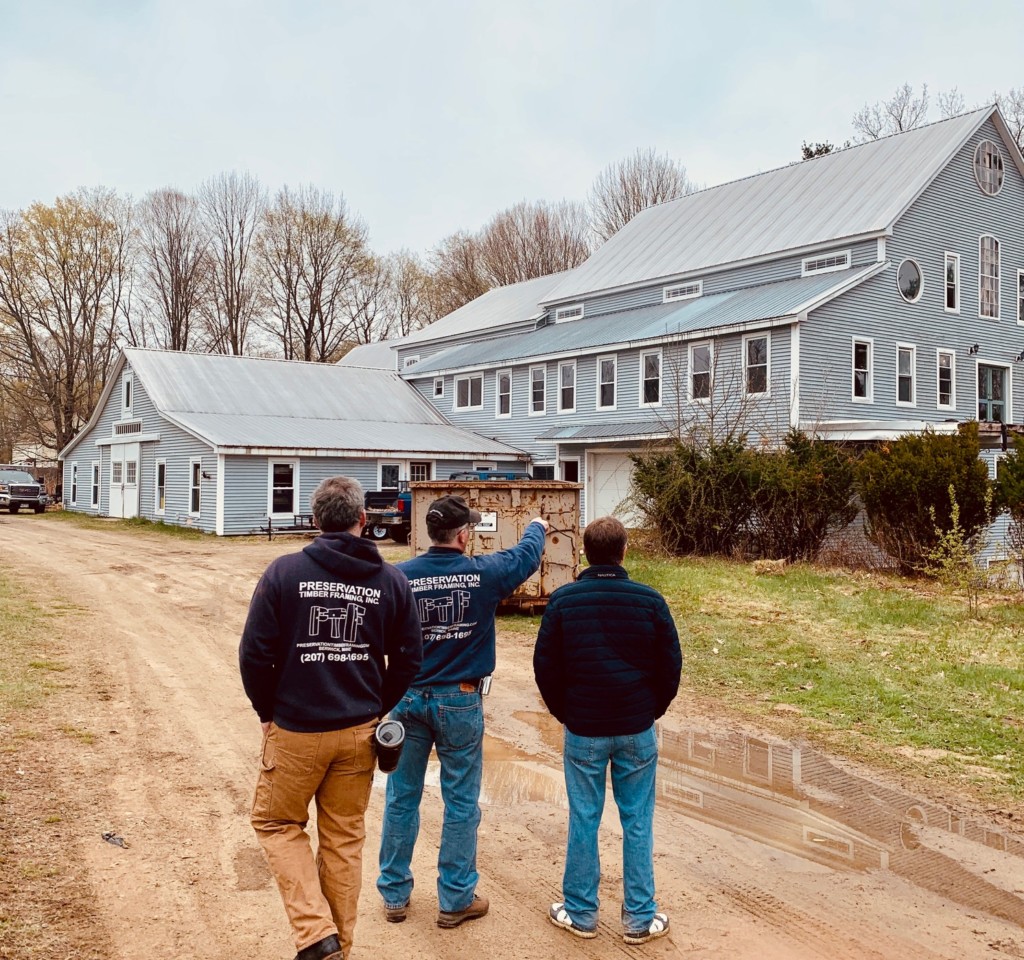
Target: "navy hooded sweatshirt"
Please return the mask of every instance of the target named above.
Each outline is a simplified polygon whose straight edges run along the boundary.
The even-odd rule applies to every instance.
[[[495,637],[495,613],[498,605],[539,568],[547,533],[542,524],[530,521],[518,545],[511,548],[487,555],[467,556],[455,547],[431,546],[426,553],[397,565],[407,576],[415,595],[423,632],[423,664],[412,685],[451,684],[477,680],[493,672],[496,660]]]
[[[244,689],[262,722],[272,720],[282,728],[302,732],[323,732],[357,725],[384,715],[397,704],[419,669],[422,658],[421,630],[416,606],[407,578],[394,567],[384,563],[372,542],[343,532],[323,533],[300,552],[279,557],[270,564],[255,589],[238,651]]]

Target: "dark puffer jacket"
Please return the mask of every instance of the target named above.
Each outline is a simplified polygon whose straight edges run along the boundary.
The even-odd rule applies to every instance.
[[[534,671],[539,690],[551,714],[578,736],[624,736],[645,731],[666,711],[677,692],[681,674],[682,659],[676,627],[664,598],[653,588],[630,580],[624,568],[617,565],[595,565],[584,570],[576,582],[559,587],[552,595],[542,620],[534,654]]]

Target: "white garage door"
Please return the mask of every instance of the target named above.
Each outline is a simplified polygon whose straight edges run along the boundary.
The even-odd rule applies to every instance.
[[[631,494],[631,483],[634,466],[627,453],[592,453],[590,457],[590,473],[587,493],[588,511],[588,519],[595,519],[600,516],[613,515],[617,517],[628,526],[638,526],[639,520],[636,514],[622,503]]]

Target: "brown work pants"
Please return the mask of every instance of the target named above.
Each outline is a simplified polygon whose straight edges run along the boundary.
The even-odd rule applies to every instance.
[[[325,733],[302,733],[285,730],[272,723],[263,743],[259,777],[250,818],[277,882],[292,929],[296,950],[301,950],[337,932],[346,958],[351,950],[361,879],[362,850],[365,836],[364,816],[370,793],[374,767],[373,722]],[[306,828],[310,801],[316,797],[318,852],[314,860]]]

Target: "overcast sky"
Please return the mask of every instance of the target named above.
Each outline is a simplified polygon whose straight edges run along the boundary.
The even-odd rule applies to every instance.
[[[373,248],[382,253],[404,247],[422,253],[455,229],[476,230],[497,211],[521,200],[584,199],[597,172],[639,147],[652,147],[684,162],[692,179],[709,186],[795,161],[803,139],[841,142],[852,135],[851,116],[862,105],[887,97],[905,80],[941,92],[957,86],[971,107],[1024,84],[1024,2],[997,3],[800,0],[702,3],[664,0],[482,0],[476,3],[427,0],[120,0],[0,0],[0,208],[18,208],[84,186],[104,185],[137,197],[164,185],[189,190],[221,171],[249,170],[271,189],[308,182],[341,193],[369,225]]]

